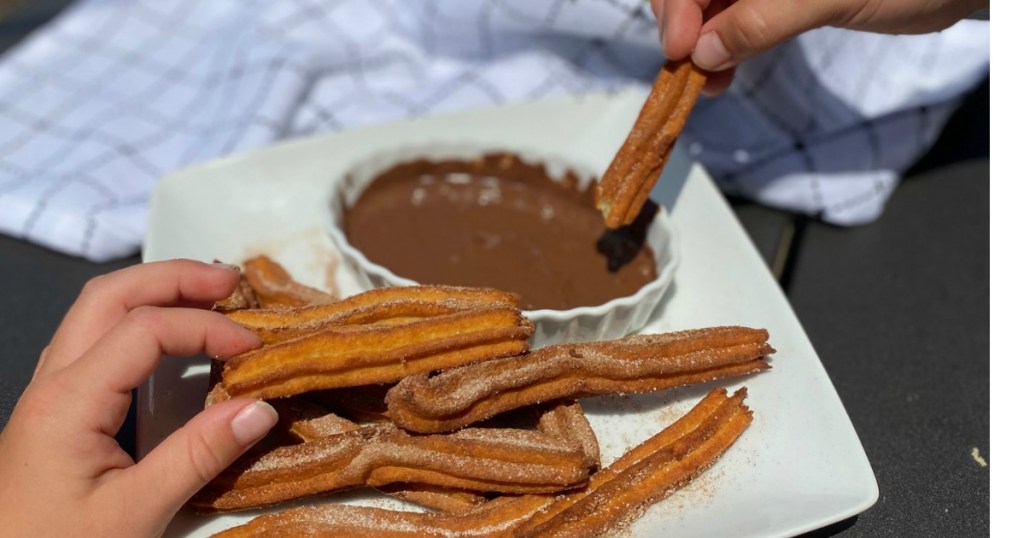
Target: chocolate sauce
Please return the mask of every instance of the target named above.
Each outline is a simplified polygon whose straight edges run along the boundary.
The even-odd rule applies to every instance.
[[[592,189],[580,190],[578,177],[570,171],[560,181],[551,179],[543,166],[526,163],[513,154],[490,154],[474,160],[416,160],[395,166],[376,177],[354,203],[345,210],[340,225],[352,245],[376,263],[419,283],[491,287],[519,293],[522,309],[564,309],[602,304],[614,298],[630,295],[655,278],[657,271],[653,254],[642,238],[653,214],[653,204],[633,228],[606,231],[600,213],[594,208]]]

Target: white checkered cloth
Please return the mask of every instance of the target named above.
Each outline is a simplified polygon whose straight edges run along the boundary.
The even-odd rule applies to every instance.
[[[185,165],[288,138],[414,116],[648,83],[662,61],[655,22],[645,0],[485,0],[476,1],[320,0],[82,0],[0,59],[0,231],[93,260],[108,260],[136,252],[144,234],[148,197],[160,176]],[[964,22],[942,33],[916,37],[879,36],[828,29],[812,32],[744,66],[727,97],[701,101],[681,142],[708,169],[726,191],[842,224],[866,223],[878,216],[901,173],[932,144],[960,97],[988,73],[988,23]]]

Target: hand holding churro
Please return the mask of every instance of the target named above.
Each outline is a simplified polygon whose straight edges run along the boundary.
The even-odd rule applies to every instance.
[[[700,94],[719,94],[727,88],[738,63],[812,28],[830,26],[887,33],[926,33],[947,27],[989,3],[983,0],[968,1],[945,0],[933,2],[879,3],[866,10],[867,0],[844,0],[839,2],[777,3],[761,0],[653,0],[650,5],[659,21],[659,31],[667,60],[654,80],[650,94],[628,136],[605,173],[598,188],[596,206],[602,212],[607,228],[619,228],[634,222],[661,174],[671,150]]]
[[[529,349],[529,323],[521,320],[514,296],[493,290],[436,286],[416,286],[373,290],[324,304],[232,310],[228,316],[263,337],[266,346],[213,367],[208,405],[239,395],[269,397],[282,418],[277,440],[264,443],[231,466],[193,497],[191,505],[202,512],[244,510],[355,487],[371,487],[434,511],[428,514],[336,506],[297,509],[259,518],[225,536],[298,535],[302,533],[491,536],[572,536],[603,533],[627,525],[647,507],[705,470],[747,428],[752,416],[742,403],[745,389],[728,398],[723,389],[713,391],[686,417],[600,471],[599,443],[576,398],[651,391],[764,371],[771,352],[767,331],[742,327],[719,327]],[[441,360],[466,354],[464,362]]]
[[[229,295],[240,279],[237,268],[232,266],[179,260],[137,265],[90,281],[77,299],[41,357],[34,376],[0,435],[0,514],[2,534],[14,536],[159,536],[174,514],[194,492],[267,433],[277,418],[268,404],[247,399],[227,401],[206,409],[170,436],[137,464],[113,439],[129,410],[132,389],[143,383],[156,368],[163,355],[190,356],[199,353],[226,358],[260,345],[258,339],[220,314],[208,310],[214,302]]]
[[[674,60],[690,57],[695,65],[709,72],[706,94],[716,95],[728,88],[738,64],[807,31],[824,26],[881,33],[900,34],[918,34],[939,31],[989,4],[988,0],[913,0],[901,2],[873,2],[869,0],[839,0],[828,2],[775,2],[768,0],[651,0],[651,7],[658,21],[659,33],[666,57]]]

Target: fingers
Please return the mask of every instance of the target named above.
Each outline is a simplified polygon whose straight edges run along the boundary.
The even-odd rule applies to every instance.
[[[880,0],[862,0],[855,2],[844,2],[842,9],[836,9],[830,25],[864,31],[897,34],[913,34],[928,33],[942,30],[969,16],[975,10],[988,7],[989,3],[985,0],[934,0],[927,2],[887,2]]]
[[[659,34],[664,52],[667,58],[675,60],[681,59],[690,55],[696,44],[704,18],[704,10],[708,7],[710,0],[652,0],[651,5],[659,24]]]
[[[197,491],[266,434],[277,421],[277,414],[271,406],[262,401],[242,399],[228,401],[206,409],[170,436],[128,472],[129,477],[121,476],[144,489],[136,496],[139,505],[136,509],[144,513],[166,515],[167,521]]]
[[[720,71],[734,67],[740,62],[783,42],[807,30],[827,24],[834,16],[835,2],[809,2],[797,0],[739,0],[708,20],[702,28],[691,57],[694,64],[708,71]]]
[[[145,305],[162,306],[184,305],[209,307],[213,302],[230,294],[239,281],[238,267],[220,264],[210,264],[189,260],[174,260],[137,265],[93,279],[86,286],[65,317],[37,367],[36,376],[48,374],[65,367],[76,359],[134,308]]]
[[[80,358],[60,373],[61,378],[69,379],[82,410],[88,416],[106,416],[105,411],[111,404],[111,398],[125,396],[134,388],[143,383],[154,370],[163,355],[190,356],[202,353],[212,357],[230,357],[258,346],[260,339],[220,314],[210,311],[185,308],[160,308],[148,307],[136,307]],[[120,424],[102,424],[104,431],[117,428]]]
[[[711,73],[702,92],[708,95],[719,95],[727,89],[732,79],[737,64],[806,30],[825,24],[835,16],[835,2],[806,2],[794,0],[651,0],[651,6],[659,24],[659,34],[666,57],[670,59],[681,59],[689,56],[694,64]]]

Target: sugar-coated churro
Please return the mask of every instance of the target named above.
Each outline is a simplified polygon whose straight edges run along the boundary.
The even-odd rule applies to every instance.
[[[389,418],[403,428],[424,433],[451,431],[508,410],[540,402],[597,395],[647,392],[762,371],[770,367],[764,357],[775,352],[767,342],[768,331],[743,327],[716,327],[652,335],[638,335],[610,341],[549,346],[519,356],[483,362],[446,371],[432,377],[425,374],[406,377],[389,391],[386,398]]]
[[[301,306],[311,304],[320,304],[333,302],[338,300],[330,294],[302,284],[294,280],[288,271],[277,262],[265,255],[260,255],[243,261],[243,269],[246,283],[251,289],[261,307],[282,306]]]
[[[684,486],[714,463],[735,441],[752,421],[752,413],[743,403],[747,392],[741,388],[731,397],[721,388],[712,391],[684,416],[591,477],[588,487],[561,495],[527,495],[499,498],[458,514],[405,512],[337,504],[297,508],[260,516],[246,524],[217,534],[217,538],[248,538],[335,535],[382,538],[438,537],[597,536],[623,527],[643,513],[648,506]]]
[[[603,176],[596,191],[596,206],[602,213],[609,228],[618,228],[633,222],[661,174],[672,148],[703,88],[706,76],[702,71],[694,67],[688,60],[667,61],[657,75],[648,98],[644,104],[632,129]]]
[[[314,494],[361,486],[375,487],[399,483],[415,483],[475,491],[517,493],[557,492],[583,485],[589,476],[590,468],[586,457],[578,447],[535,431],[512,429],[471,428],[447,435],[416,436],[408,434],[388,423],[374,423],[353,431],[322,438],[296,445],[279,447],[260,455],[252,455],[235,463],[193,497],[191,504],[201,511],[227,511],[253,508]]]
[[[445,369],[482,360],[518,354],[527,350],[534,326],[514,307],[489,307],[432,317],[399,325],[354,327],[343,331],[327,330],[250,351],[226,361],[222,375],[224,389],[233,397],[276,398],[324,389],[395,382],[411,374]]]
[[[255,333],[267,344],[271,344],[329,329],[338,329],[349,326],[373,324],[396,324],[456,312],[496,306],[516,307],[517,297],[513,294],[491,289],[433,285],[435,286],[415,286],[374,289],[329,303],[292,307],[282,307],[233,310],[227,314],[232,320]]]

